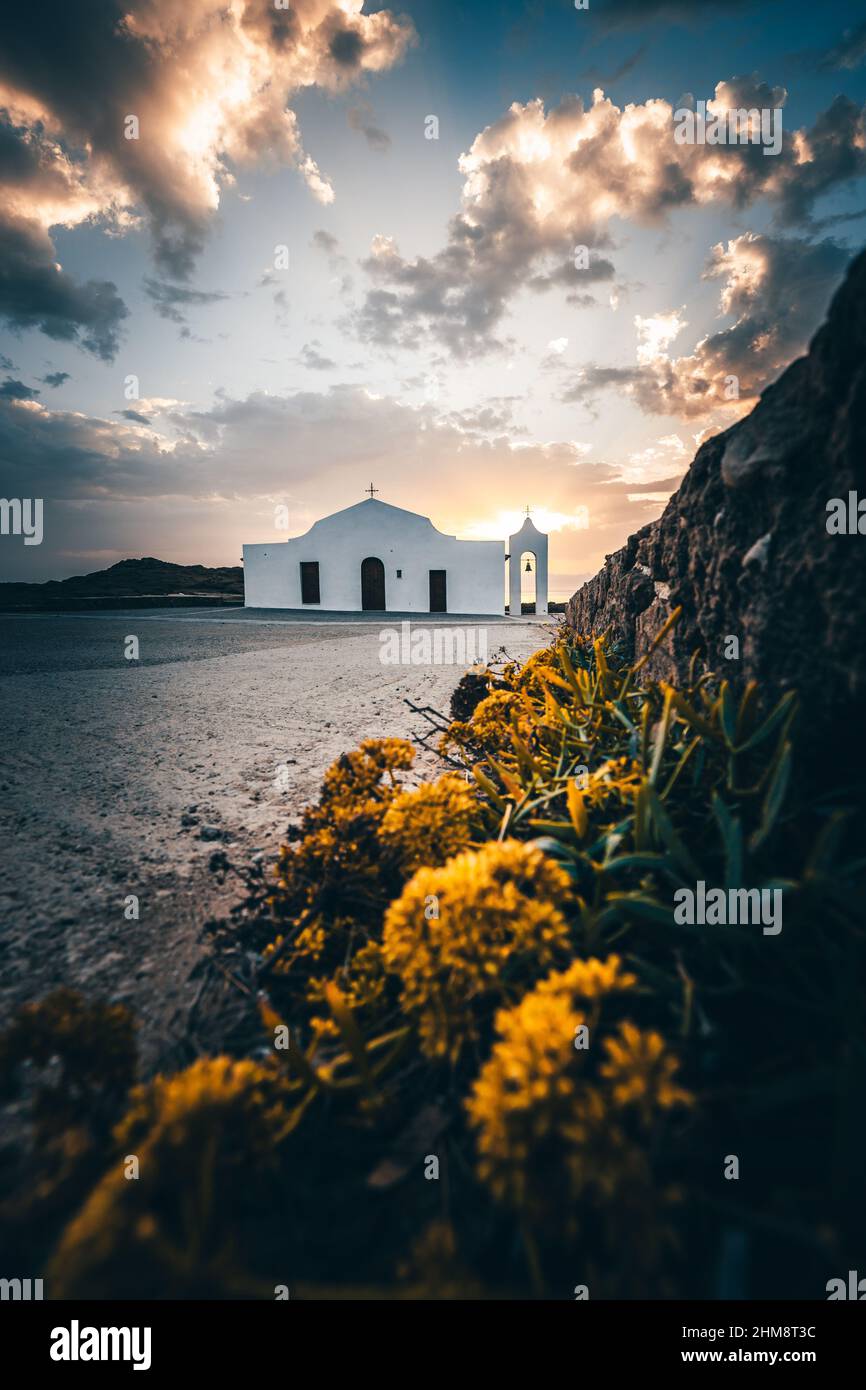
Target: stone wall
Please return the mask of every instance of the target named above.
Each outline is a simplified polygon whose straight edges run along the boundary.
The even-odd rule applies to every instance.
[[[830,535],[827,530],[827,502],[855,492],[866,502],[866,252],[855,258],[807,355],[792,364],[742,421],[703,444],[661,517],[632,536],[569,601],[566,622],[581,633],[609,630],[637,656],[644,652],[674,606],[683,606],[679,623],[648,663],[650,675],[682,678],[693,650],[698,650],[705,665],[742,686],[749,678],[758,680],[767,703],[794,686],[803,698],[799,731],[814,752],[833,757],[866,737],[866,534]],[[724,659],[725,637],[739,637],[739,660]]]

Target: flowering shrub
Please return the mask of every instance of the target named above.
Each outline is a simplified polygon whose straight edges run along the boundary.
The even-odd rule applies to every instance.
[[[512,841],[488,844],[478,851],[457,855],[440,868],[419,870],[387,912],[382,950],[387,968],[401,977],[401,1009],[418,1020],[421,1049],[429,1056],[456,1060],[466,1044],[479,1038],[479,1022],[488,1007],[566,954],[569,929],[563,912],[569,895],[569,880],[560,868],[531,846]]]
[[[22,1069],[29,1064],[42,1075],[31,1101],[31,1114],[38,1139],[42,1145],[74,1125],[88,1125],[97,1139],[108,1130],[135,1077],[136,1053],[133,1015],[123,1005],[87,1004],[78,993],[62,987],[38,1003],[24,1006],[14,1017],[0,1040],[0,1100],[18,1092]]]
[[[692,1100],[673,1080],[678,1064],[659,1035],[623,1022],[599,1044],[596,1038],[604,1008],[611,996],[633,991],[638,981],[614,955],[605,960],[580,960],[540,982],[515,1006],[496,1014],[497,1041],[476,1082],[467,1105],[472,1126],[478,1130],[479,1173],[497,1198],[538,1221],[569,1228],[577,1218],[579,1200],[588,1194],[593,1201],[615,1199],[621,1186],[646,1177],[639,1140],[649,1134],[657,1112]],[[584,1027],[585,1046],[578,1046],[578,1031]]]
[[[426,783],[411,791],[405,791],[392,799],[382,819],[380,833],[383,847],[399,867],[400,873],[407,877],[422,867],[440,865],[483,835],[484,819],[476,792],[464,781],[452,775],[445,775],[434,782]]]
[[[400,739],[366,740],[357,752],[344,755],[326,772],[319,805],[305,810],[296,847],[283,846],[277,868],[277,885],[269,903],[283,928],[265,948],[265,958],[283,986],[281,1001],[303,999],[309,1024],[319,1037],[336,1038],[335,1020],[320,1012],[328,982],[333,979],[365,1023],[385,1013],[393,994],[381,954],[382,919],[389,900],[397,896],[404,882],[422,865],[440,865],[483,833],[485,815],[475,790],[459,777],[448,775],[410,790],[403,787],[394,773],[409,769],[414,755],[410,744]]]
[[[470,1124],[478,1133],[479,1175],[499,1202],[512,1209],[525,1228],[543,1241],[548,1256],[560,1246],[579,1248],[583,1274],[591,1280],[594,1296],[619,1295],[663,1284],[665,1261],[676,1242],[669,1220],[678,1190],[658,1182],[650,1155],[663,1112],[691,1104],[693,1097],[674,1081],[678,1063],[659,1034],[621,1021],[616,1030],[608,1030],[606,1016],[615,995],[633,993],[638,980],[613,955],[606,960],[577,961],[567,970],[549,975],[512,1008],[500,1010],[496,1017],[497,1041],[466,1102]],[[534,1237],[530,1247],[537,1282],[543,1278]],[[624,1244],[630,1251],[624,1266]]]
[[[515,729],[524,735],[531,731],[531,711],[521,694],[513,690],[495,690],[478,703],[469,721],[454,721],[441,739],[442,752],[464,748],[491,756],[512,748],[512,734]]]
[[[752,1295],[806,1297],[826,1279],[825,1264],[854,1269],[866,1224],[850,1218],[861,1173],[859,1061],[866,1047],[860,996],[866,965],[862,919],[864,864],[854,851],[858,821],[840,795],[802,805],[792,793],[796,695],[763,710],[754,685],[739,694],[695,668],[680,688],[645,680],[602,641],[563,635],[528,662],[464,683],[444,745],[460,772],[409,789],[412,746],[400,739],[368,740],[336,761],[280,858],[266,910],[236,932],[242,950],[258,952],[257,1004],[265,1030],[250,1048],[259,1059],[282,1023],[292,1042],[266,1062],[214,1057],[132,1092],[128,1116],[113,1133],[107,1169],[64,1191],[66,1227],[51,1267],[55,1290],[82,1297],[126,1290],[144,1296],[272,1296],[262,1278],[288,1247],[298,1279],[310,1278],[313,1295],[338,1296],[352,1269],[371,1296],[387,1296],[396,1277],[419,1296],[545,1293],[584,1281],[594,1297],[715,1296],[725,1232],[735,1227],[751,1255]],[[56,1054],[75,1100],[50,1095],[44,1121],[65,1144],[82,1096],[108,1135],[132,1078],[127,1025],[119,1013],[45,1003],[40,1037],[34,1012],[0,1041],[0,1058],[49,1070]],[[674,920],[674,891],[697,884],[772,886],[784,893],[784,937],[775,941],[743,926],[685,925]],[[719,1158],[749,1141],[749,1202],[725,1198]],[[119,1165],[132,1152],[141,1160],[141,1179],[127,1183]],[[448,1185],[418,1180],[433,1159]],[[807,1097],[815,1121],[803,1132],[802,1100]],[[302,1184],[298,1154],[309,1156]]]
[[[377,921],[387,894],[381,876],[382,855],[379,834],[382,819],[392,800],[400,793],[400,783],[396,773],[410,769],[414,750],[404,739],[365,740],[357,751],[341,755],[325,774],[319,804],[305,809],[296,837],[299,843],[293,848],[282,846],[271,905],[278,919],[295,919],[304,914],[326,921],[351,916],[352,920]]]
[[[48,1271],[56,1297],[66,1297],[72,1289],[78,1297],[189,1297],[192,1291],[212,1297],[271,1292],[247,1274],[247,1254],[263,1237],[263,1226],[279,1208],[278,1153],[289,1128],[290,1086],[275,1061],[267,1064],[216,1057],[200,1060],[173,1077],[161,1077],[132,1091],[128,1113],[115,1130],[115,1161],[66,1230]],[[124,1169],[132,1157],[138,1162],[138,1176],[131,1180]]]

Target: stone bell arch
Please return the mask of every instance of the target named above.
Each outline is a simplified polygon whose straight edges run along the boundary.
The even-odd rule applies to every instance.
[[[537,529],[528,514],[519,531],[510,536],[508,542],[509,564],[509,614],[513,617],[521,617],[521,557],[525,551],[535,556],[536,586],[536,614],[548,614],[548,536]]]

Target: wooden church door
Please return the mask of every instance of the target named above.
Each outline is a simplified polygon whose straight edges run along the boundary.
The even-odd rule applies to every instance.
[[[369,557],[363,560],[361,567],[361,581],[362,609],[366,611],[385,611],[385,575],[383,562],[379,558]]]

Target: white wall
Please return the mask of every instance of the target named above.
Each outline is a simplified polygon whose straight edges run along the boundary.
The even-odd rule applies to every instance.
[[[522,554],[528,552],[535,557],[535,570],[536,614],[548,614],[548,536],[537,530],[528,516],[520,530],[509,538],[509,617],[521,617],[521,585],[522,579],[520,564]]]
[[[371,499],[317,522],[304,536],[285,541],[244,546],[245,605],[249,607],[307,609],[314,611],[361,611],[361,562],[367,557],[378,557],[384,564],[386,612],[429,612],[429,569],[446,569],[448,613],[503,614],[504,544],[496,541],[461,541],[438,532],[428,519]],[[319,561],[320,605],[301,604],[300,567],[301,561]]]

